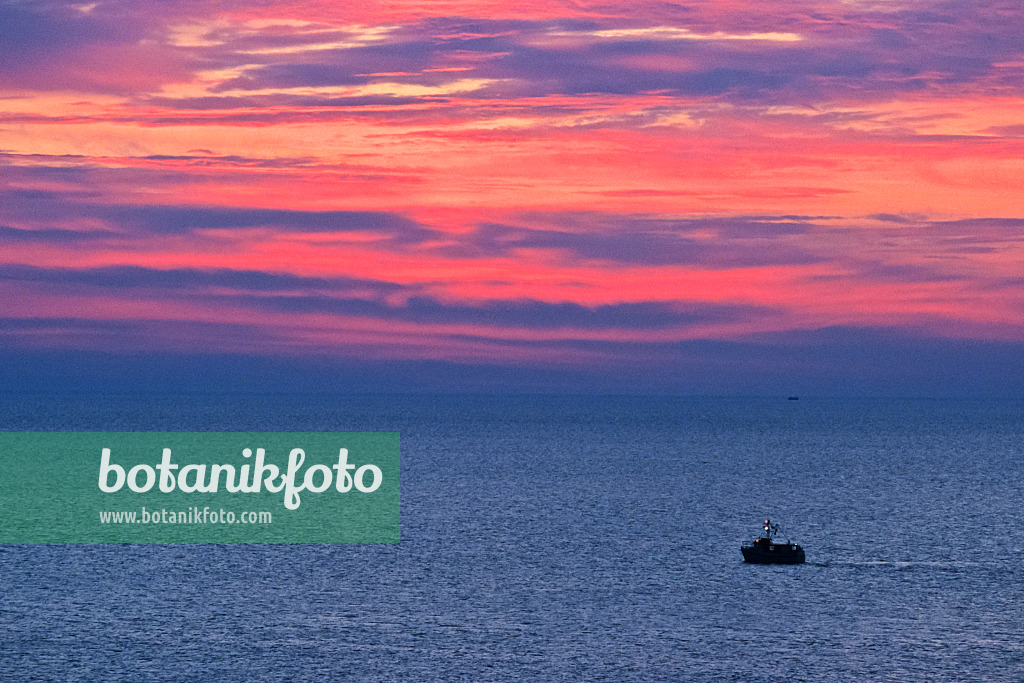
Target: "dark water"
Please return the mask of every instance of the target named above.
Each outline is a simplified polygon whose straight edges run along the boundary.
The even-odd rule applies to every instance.
[[[11,430],[399,430],[402,434],[402,542],[398,545],[0,546],[0,680],[450,680],[903,681],[1024,681],[1024,402],[574,398],[178,397],[4,397],[0,428]],[[746,566],[737,548],[770,516],[807,549],[808,564],[794,567]]]

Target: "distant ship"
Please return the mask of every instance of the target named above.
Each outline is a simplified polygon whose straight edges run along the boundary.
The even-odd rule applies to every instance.
[[[778,530],[778,525],[765,520],[763,528],[764,532],[763,536],[751,542],[744,543],[740,548],[745,562],[760,564],[799,564],[805,562],[805,552],[800,546],[789,541],[785,543],[775,542],[774,537]]]
[[[799,400],[799,396],[795,396],[795,395],[793,396],[788,396],[788,400],[792,401]]]

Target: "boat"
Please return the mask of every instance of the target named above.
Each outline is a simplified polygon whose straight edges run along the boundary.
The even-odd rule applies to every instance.
[[[779,528],[777,524],[772,524],[770,520],[765,520],[763,530],[765,535],[751,542],[746,542],[740,547],[745,562],[759,564],[799,564],[805,562],[805,552],[801,546],[788,540],[784,543],[776,541],[774,537],[778,532]]]

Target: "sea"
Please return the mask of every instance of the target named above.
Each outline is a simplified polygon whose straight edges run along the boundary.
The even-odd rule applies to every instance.
[[[401,542],[396,544],[0,545],[0,680],[13,681],[1022,681],[1024,670],[1024,401],[553,396],[351,396],[256,394],[241,395],[5,395],[0,401],[0,430],[17,431],[396,431],[401,433]],[[803,566],[745,565],[739,545],[757,536],[766,517],[807,550]]]

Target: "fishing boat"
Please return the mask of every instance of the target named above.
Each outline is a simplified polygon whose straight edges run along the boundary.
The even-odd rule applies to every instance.
[[[746,542],[740,547],[745,562],[759,564],[799,564],[805,562],[805,553],[802,547],[788,540],[784,543],[775,540],[775,536],[778,532],[779,528],[777,524],[772,524],[770,520],[765,520],[763,528],[764,535],[751,542]]]

